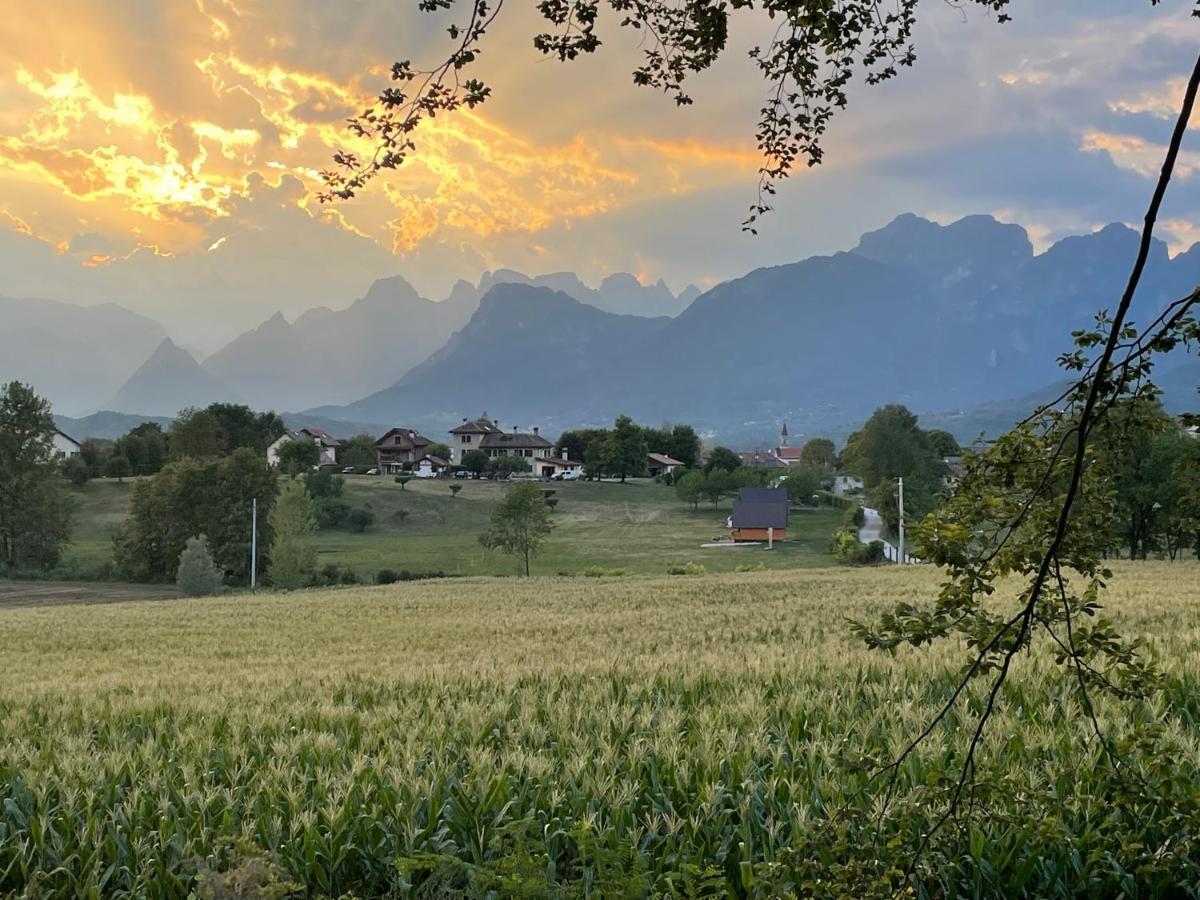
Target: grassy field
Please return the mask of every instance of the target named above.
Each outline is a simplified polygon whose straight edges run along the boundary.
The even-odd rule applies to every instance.
[[[897,876],[945,801],[979,696],[945,721],[900,771],[897,794],[886,808],[868,774],[925,724],[951,688],[965,656],[961,647],[873,655],[849,638],[844,618],[870,616],[898,600],[921,601],[937,589],[932,569],[810,570],[679,577],[467,579],[335,591],[0,611],[0,895],[185,897],[205,878],[211,896],[276,896],[217,893],[216,871],[297,883],[300,897],[395,897],[889,896]],[[1130,780],[1109,772],[1069,689],[1045,654],[1019,658],[979,766],[985,788],[928,850],[919,896],[1195,897],[1200,834],[1200,617],[1197,564],[1121,564],[1107,603],[1120,628],[1146,638],[1168,675],[1161,694],[1145,706],[1103,701],[1099,721],[1117,742],[1161,731],[1158,769],[1136,762],[1137,775],[1170,796],[1131,801]]]
[[[830,565],[827,551],[831,533],[841,521],[842,511],[827,508],[793,513],[788,539],[771,552],[756,548],[703,550],[700,545],[727,531],[723,524],[731,506],[727,500],[716,510],[704,503],[697,512],[677,500],[672,489],[647,480],[635,480],[626,484],[574,482],[552,484],[560,501],[554,515],[556,529],[533,566],[539,574],[578,573],[590,566],[640,573],[664,574],[671,564],[699,563],[711,571],[730,571],[739,565],[760,565],[771,569]],[[392,479],[361,476],[347,478],[344,499],[353,506],[370,506],[377,524],[363,535],[341,530],[322,531],[318,538],[320,561],[351,568],[365,581],[382,568],[461,575],[513,574],[518,570],[513,559],[481,549],[477,537],[486,528],[492,509],[504,490],[504,483],[486,481],[412,481],[402,490]],[[73,538],[64,561],[69,571],[95,572],[110,559],[112,538],[127,512],[133,481],[97,480],[82,488]],[[463,487],[456,498],[450,494],[449,483]]]

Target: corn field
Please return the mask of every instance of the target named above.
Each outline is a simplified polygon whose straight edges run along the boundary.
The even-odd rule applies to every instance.
[[[745,573],[695,578],[469,579],[323,592],[0,611],[0,895],[19,897],[646,897],[893,896],[926,833],[943,811],[983,692],[979,691],[900,767],[895,785],[870,776],[922,728],[953,686],[966,657],[963,647],[873,655],[850,640],[845,620],[932,595],[938,575],[932,571],[880,569]],[[1099,722],[1130,762],[1114,772],[1049,654],[1020,659],[981,756],[975,791],[921,855],[910,897],[1185,897],[1200,894],[1200,618],[1197,565],[1146,563],[1119,568],[1106,609],[1124,631],[1145,636],[1170,678],[1149,704],[1100,703]]]

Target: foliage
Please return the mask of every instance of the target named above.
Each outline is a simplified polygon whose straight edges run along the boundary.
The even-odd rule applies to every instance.
[[[159,472],[167,458],[168,437],[156,422],[146,422],[136,426],[115,442],[112,447],[112,453],[127,458],[134,475],[151,475]]]
[[[80,487],[86,484],[91,477],[91,471],[86,461],[79,455],[73,455],[63,461],[62,468],[64,477],[74,485]]]
[[[292,590],[308,585],[315,576],[317,557],[313,536],[317,527],[313,501],[303,483],[290,480],[279,494],[270,515],[270,527],[273,535],[267,576],[273,586],[287,590]]]
[[[204,534],[188,538],[178,561],[175,579],[179,595],[183,597],[194,597],[211,596],[221,593],[224,587],[224,578],[223,573],[214,561]]]
[[[346,517],[346,524],[351,532],[361,534],[373,527],[376,520],[375,514],[371,508],[363,506],[364,507],[355,507],[350,510]]]
[[[393,569],[380,569],[376,574],[375,579],[376,584],[383,585],[393,584],[398,581],[398,575]]]
[[[698,508],[699,501],[704,498],[705,475],[701,472],[696,470],[692,470],[684,473],[674,484],[676,494],[683,503],[690,503],[694,509]]]
[[[813,438],[805,442],[801,449],[800,460],[801,464],[823,472],[832,470],[836,464],[837,456],[834,443],[829,438]]]
[[[732,472],[743,465],[742,459],[733,451],[723,446],[719,446],[712,449],[708,455],[704,470],[708,474],[718,469]]]
[[[169,462],[159,474],[134,485],[129,514],[113,541],[114,561],[123,578],[137,582],[165,582],[172,581],[187,538],[205,533],[216,563],[234,583],[247,583],[249,574],[252,500],[258,498],[258,569],[264,571],[272,538],[269,517],[279,486],[275,475],[263,456],[243,447],[226,458],[193,459],[185,458]]]
[[[402,491],[405,489],[407,484],[412,481],[415,476],[408,474],[404,474],[402,475],[398,475],[394,477],[394,482],[400,486]]]
[[[866,497],[884,520],[891,533],[898,529],[899,513],[896,478],[904,478],[905,513],[907,520],[916,521],[933,509],[942,490],[945,466],[928,433],[919,428],[916,416],[902,405],[889,405],[877,409],[860,431],[851,435],[842,454],[842,465],[863,479]]]
[[[245,448],[264,454],[268,447],[286,429],[282,418],[273,411],[256,413],[245,405],[226,403],[212,403],[205,410],[216,419],[221,435],[221,453],[228,455],[240,448]]]
[[[341,498],[344,490],[344,478],[335,474],[327,468],[320,468],[306,474],[303,481],[310,497],[315,501]]]
[[[941,458],[959,456],[962,452],[962,448],[952,434],[946,431],[938,429],[933,429],[926,432],[929,442],[934,453]]]
[[[80,448],[79,458],[83,460],[88,466],[90,477],[95,478],[104,476],[107,460],[115,448],[112,441],[90,438],[83,441]]]
[[[882,541],[876,540],[866,543],[859,541],[855,530],[849,529],[842,529],[834,533],[831,543],[831,553],[840,563],[852,565],[875,565],[886,561],[884,545]]]
[[[704,497],[712,503],[714,509],[718,506],[721,500],[736,493],[738,485],[733,477],[733,473],[718,467],[708,472],[704,479],[701,492]]]
[[[473,449],[465,451],[462,455],[460,462],[461,467],[471,473],[474,477],[478,478],[487,468],[489,460],[486,454],[482,451]]]
[[[120,481],[131,474],[132,468],[128,459],[123,456],[115,455],[110,457],[106,465],[106,470],[105,474],[109,477],[116,478]]]
[[[530,573],[530,558],[535,556],[553,529],[553,523],[541,489],[530,483],[520,483],[513,486],[492,513],[489,529],[478,538],[484,548],[498,550],[517,557],[523,564],[523,572],[528,577]]]
[[[502,455],[489,458],[486,467],[487,474],[497,477],[503,477],[516,473],[523,473],[531,471],[531,464],[522,457],[511,455]]]
[[[425,453],[430,456],[434,456],[449,461],[451,454],[451,448],[445,443],[436,442],[429,445],[425,448]]]
[[[813,464],[802,461],[799,465],[793,466],[788,472],[781,485],[786,490],[789,500],[794,504],[813,505],[814,497],[822,486],[822,480],[821,471]]]
[[[196,459],[205,459],[221,455],[224,441],[219,420],[211,411],[188,407],[181,411],[171,424],[168,442],[170,460],[174,460],[188,457]]]
[[[455,498],[462,489],[462,485],[454,484],[450,484],[449,488],[452,498]]]
[[[37,568],[50,569],[58,563],[70,534],[73,504],[61,477],[53,450],[54,423],[49,402],[25,385],[15,381],[0,386],[0,565],[9,569]]]
[[[745,487],[765,487],[774,475],[773,471],[764,468],[742,465],[729,474],[734,489]]]
[[[706,568],[703,564],[687,563],[686,564],[669,566],[666,574],[676,576],[680,575],[691,576],[702,575],[706,574]]]
[[[320,447],[316,441],[305,436],[301,435],[293,439],[285,441],[276,451],[277,463],[281,471],[288,473],[293,478],[303,472],[310,471],[318,466],[320,459]]]
[[[341,447],[337,451],[337,460],[340,465],[364,470],[375,466],[377,461],[375,446],[375,438],[368,434],[358,434],[340,443]]]
[[[658,428],[644,428],[643,432],[648,452],[663,454],[679,461],[687,468],[694,467],[699,459],[701,447],[700,439],[692,426],[683,424]]]
[[[613,428],[604,444],[604,470],[610,475],[619,477],[621,482],[625,482],[627,477],[643,475],[646,467],[647,447],[643,431],[629,416],[621,415],[616,418]]]

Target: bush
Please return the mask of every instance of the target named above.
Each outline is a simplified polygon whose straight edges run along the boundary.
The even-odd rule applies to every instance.
[[[760,562],[756,564],[746,564],[748,563],[739,564],[735,567],[734,571],[738,573],[742,573],[762,571],[766,571],[766,567],[765,564]]]
[[[189,597],[209,596],[219,594],[223,589],[223,574],[215,564],[205,536],[201,535],[188,539],[180,557],[176,577],[176,583],[180,596]]]
[[[843,518],[843,523],[845,527],[861,528],[865,522],[865,514],[861,505],[855,504],[847,508]]]
[[[332,470],[326,467],[307,474],[304,479],[305,486],[314,501],[335,500],[343,495],[344,479],[333,474]]]
[[[592,565],[585,568],[582,573],[584,577],[619,577],[627,575],[627,571],[623,569],[606,569],[597,565]]]
[[[375,583],[379,585],[387,585],[392,584],[398,581],[399,577],[398,573],[390,569],[381,569],[376,574],[375,579]]]
[[[883,542],[878,540],[865,544],[858,540],[856,531],[843,529],[834,533],[831,543],[831,553],[841,562],[848,565],[874,565],[884,562],[886,558]]]
[[[357,507],[350,510],[347,516],[346,521],[350,530],[355,533],[362,533],[375,524],[375,517],[374,513],[371,509],[364,507]]]
[[[687,563],[682,565],[672,565],[667,570],[667,574],[672,575],[682,575],[689,576],[702,575],[706,574],[706,566],[694,563]]]
[[[71,483],[77,486],[82,486],[87,483],[91,476],[91,471],[88,465],[79,455],[75,455],[68,458],[63,464],[63,474]]]
[[[342,500],[335,497],[326,496],[315,502],[316,515],[318,527],[324,529],[336,528],[344,525],[351,511],[349,504]]]

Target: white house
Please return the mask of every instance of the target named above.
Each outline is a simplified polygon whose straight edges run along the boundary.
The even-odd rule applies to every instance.
[[[319,466],[336,465],[336,451],[341,447],[340,442],[330,436],[321,429],[313,428],[305,428],[297,431],[287,430],[268,447],[266,452],[269,465],[278,466],[279,462],[279,450],[285,444],[294,440],[310,440],[318,444],[319,450]]]
[[[53,447],[55,458],[67,458],[78,455],[81,451],[81,444],[77,441],[62,431],[56,428],[53,437]]]
[[[442,474],[448,465],[448,462],[440,457],[426,455],[418,460],[412,467],[412,473],[419,478],[432,478],[437,477]]]
[[[568,452],[565,446],[558,457],[549,454],[532,458],[533,471],[541,477],[551,477],[568,472],[575,473],[581,471],[583,466],[582,462],[568,459]]]
[[[656,478],[666,474],[671,474],[677,469],[684,466],[684,463],[667,455],[658,453],[647,453],[647,470],[651,478]]]
[[[832,493],[838,496],[847,496],[860,494],[864,486],[862,479],[852,475],[844,474],[839,474],[834,476],[832,489]]]
[[[534,427],[530,433],[522,433],[516,429],[506,433],[493,421],[485,417],[473,420],[464,420],[462,424],[449,431],[452,437],[451,452],[451,462],[460,466],[464,452],[471,450],[480,450],[489,457],[505,456],[509,455],[525,457],[532,462],[534,458],[547,456],[554,444],[540,435],[539,427]]]

